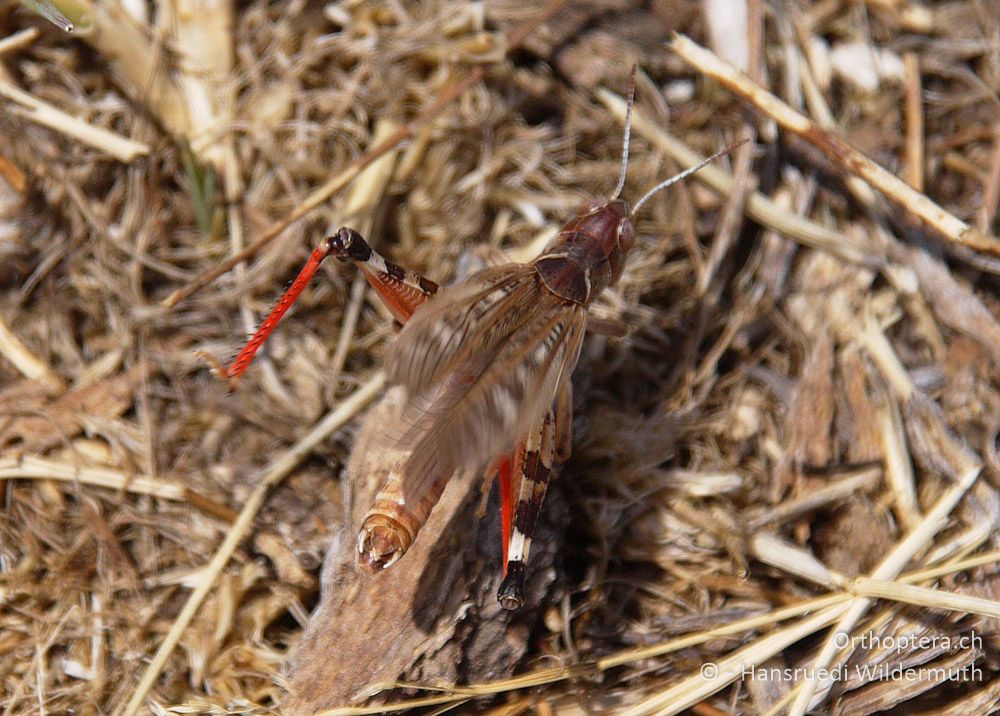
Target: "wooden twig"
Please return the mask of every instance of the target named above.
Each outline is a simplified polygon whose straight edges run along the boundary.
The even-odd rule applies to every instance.
[[[230,522],[234,522],[237,516],[233,510],[181,484],[141,474],[129,474],[119,469],[91,466],[80,466],[33,456],[26,456],[22,458],[0,458],[0,481],[11,479],[39,479],[64,481],[153,496],[162,499],[186,502],[203,511]]]
[[[831,569],[821,562],[808,548],[802,547],[771,532],[762,531],[753,534],[748,544],[753,555],[757,560],[798,578],[806,580],[827,588],[831,588],[844,585],[846,579],[842,574]]]
[[[707,256],[698,273],[695,290],[700,297],[706,295],[724,258],[728,253],[743,224],[745,211],[744,207],[747,194],[754,186],[756,179],[752,175],[752,169],[757,137],[757,131],[751,119],[747,117],[739,134],[750,137],[750,142],[735,152],[733,175],[735,179],[734,190],[726,199],[722,215],[710,244]],[[763,16],[760,0],[754,0],[746,6],[747,17],[739,18],[737,13],[735,33],[745,45],[747,72],[756,79],[762,76]],[[732,13],[723,12],[706,13],[712,26]]]
[[[41,479],[73,482],[139,494],[149,495],[163,499],[179,501],[185,500],[185,489],[179,484],[150,477],[146,475],[128,475],[124,471],[108,468],[75,465],[33,456],[26,456],[20,459],[14,458],[0,458],[0,480],[13,479]]]
[[[939,610],[944,609],[962,613],[976,614],[993,618],[1000,618],[1000,602],[993,600],[909,584],[901,584],[895,580],[883,580],[864,577],[858,577],[849,582],[850,590],[858,596],[889,600],[900,603],[921,606]]]
[[[916,191],[923,192],[924,184],[924,121],[919,60],[917,55],[911,52],[904,55],[905,71],[905,108],[906,138],[904,162],[906,181]],[[985,231],[986,227],[979,227]]]
[[[824,130],[814,122],[801,114],[724,62],[708,50],[684,36],[678,36],[671,44],[672,49],[697,70],[714,79],[776,121],[783,127],[817,148],[830,161],[850,175],[856,175],[868,182],[901,208],[919,218],[938,231],[947,241],[993,256],[1000,256],[1000,241],[995,237],[970,226],[868,158],[837,135]]]
[[[92,147],[105,152],[126,163],[150,152],[148,145],[125,138],[72,116],[40,100],[6,81],[0,80],[0,95],[21,106],[23,116],[29,119],[80,141]]]
[[[35,355],[14,333],[7,324],[5,320],[0,315],[0,354],[12,363],[24,376],[41,384],[49,393],[59,393],[65,390],[66,386],[65,381],[43,360]]]
[[[914,528],[921,518],[919,503],[917,499],[915,478],[909,451],[907,447],[907,438],[903,421],[897,402],[883,395],[877,413],[879,434],[887,483],[894,497],[895,512],[903,527],[908,530]]]
[[[769,524],[786,522],[807,512],[813,511],[823,505],[842,500],[852,495],[870,490],[882,480],[883,470],[880,465],[859,468],[856,472],[825,484],[822,488],[788,499],[777,505],[751,508],[741,515],[740,522],[745,525],[748,531],[753,532]]]
[[[14,33],[0,40],[0,55],[20,51],[29,45],[38,37],[40,33],[37,27],[29,27]]]

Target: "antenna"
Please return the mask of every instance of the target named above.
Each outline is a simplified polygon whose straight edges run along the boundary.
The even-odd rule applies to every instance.
[[[653,196],[662,190],[700,170],[710,163],[750,141],[749,138],[744,138],[703,160],[697,164],[658,184],[651,189],[637,201],[630,212],[630,216],[634,216],[644,204]],[[629,105],[629,111],[631,108],[631,101]]]
[[[626,111],[625,126],[621,165],[619,179],[616,187],[609,201],[613,201],[618,198],[624,187],[626,176],[629,153],[629,149],[631,129],[631,121],[636,83],[637,71],[637,65],[633,64],[631,69],[630,78],[629,92]]]

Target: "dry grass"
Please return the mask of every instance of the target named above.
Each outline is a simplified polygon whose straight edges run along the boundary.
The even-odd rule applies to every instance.
[[[458,713],[989,713],[1000,701],[1000,5],[996,2],[144,3],[53,2],[75,26],[72,36],[8,3],[0,9],[0,690],[5,713],[359,713],[450,703]],[[641,66],[627,198],[737,137],[755,138],[723,162],[652,201],[638,221],[641,240],[615,289],[592,312],[625,337],[588,337],[575,379],[575,453],[551,491],[529,604],[517,614],[497,613],[497,543],[470,538],[459,550],[474,568],[434,586],[442,595],[421,606],[378,602],[378,586],[343,597],[352,609],[319,611],[307,634],[348,632],[367,618],[374,629],[328,652],[302,636],[318,599],[319,565],[352,537],[355,487],[344,480],[359,416],[382,389],[379,368],[393,325],[349,269],[330,266],[233,394],[212,377],[198,356],[232,354],[323,234],[349,221],[397,261],[444,283],[469,259],[500,249],[522,258],[586,197],[613,189],[619,160],[624,93],[632,63]],[[476,499],[446,498],[466,530],[429,528],[418,550],[380,578],[401,580],[421,559],[439,561],[459,535],[487,534],[473,516]],[[195,280],[250,246],[251,259],[201,287]],[[323,579],[328,594],[356,577],[337,577],[332,556]],[[549,8],[555,14],[536,29],[528,24]],[[732,75],[718,59],[747,63]],[[308,664],[322,667],[304,690]]]

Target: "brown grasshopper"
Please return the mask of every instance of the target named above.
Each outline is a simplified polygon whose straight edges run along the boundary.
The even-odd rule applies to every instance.
[[[224,373],[231,381],[241,376],[264,341],[328,256],[354,263],[403,327],[385,362],[388,381],[406,389],[400,424],[384,427],[380,444],[400,456],[364,518],[357,540],[357,563],[368,572],[388,568],[407,552],[453,474],[468,466],[499,475],[504,553],[504,578],[497,595],[502,607],[514,610],[523,604],[525,571],[531,540],[554,465],[568,459],[572,448],[571,375],[577,363],[587,323],[588,308],[599,294],[618,281],[636,238],[632,218],[653,195],[736,147],[740,142],[650,189],[631,209],[620,197],[626,177],[634,87],[634,67],[618,182],[612,198],[584,201],[540,256],[528,263],[489,267],[458,284],[440,289],[437,284],[378,255],[354,229],[343,228],[321,242],[287,292]]]

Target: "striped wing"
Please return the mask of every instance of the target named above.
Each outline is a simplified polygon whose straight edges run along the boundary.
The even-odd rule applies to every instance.
[[[400,467],[403,497],[407,503],[420,498],[434,482],[449,479],[460,467],[481,468],[511,450],[532,425],[539,424],[552,404],[560,383],[569,378],[576,365],[586,325],[586,309],[563,300],[546,290],[532,266],[510,265],[484,270],[461,285],[445,289],[427,301],[406,324],[386,362],[389,381],[402,385],[407,392],[400,425],[385,428],[385,446],[409,454]]]

